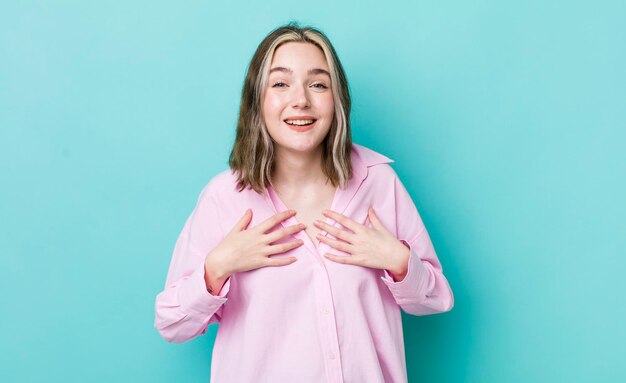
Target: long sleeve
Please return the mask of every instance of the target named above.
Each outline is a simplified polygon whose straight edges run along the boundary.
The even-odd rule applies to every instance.
[[[230,277],[225,283],[217,295],[213,295],[207,291],[204,279],[204,263],[206,255],[221,241],[223,234],[219,225],[220,220],[214,199],[210,196],[208,184],[201,193],[194,210],[187,220],[176,242],[169,268],[164,289],[157,295],[155,303],[155,319],[154,326],[167,342],[180,343],[190,340],[205,333],[209,324],[219,322],[221,318],[224,304],[227,300],[226,296],[230,287]]]
[[[386,269],[382,281],[388,286],[396,301],[406,313],[418,316],[450,311],[454,304],[454,296],[447,280],[443,273],[441,264],[434,249],[431,239],[415,206],[406,189],[397,176],[394,176],[394,189],[397,238],[410,248],[410,254],[407,273],[403,280],[396,282]]]

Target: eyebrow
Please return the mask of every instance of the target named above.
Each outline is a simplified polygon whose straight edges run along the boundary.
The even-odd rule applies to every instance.
[[[329,72],[324,69],[318,68],[314,68],[309,70],[308,69],[308,74],[313,75],[321,74],[325,74],[329,77],[331,77]],[[290,69],[285,67],[275,67],[270,70],[270,74],[274,72],[279,72],[292,73],[294,72]]]

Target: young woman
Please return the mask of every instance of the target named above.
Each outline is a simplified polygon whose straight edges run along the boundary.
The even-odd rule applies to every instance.
[[[247,70],[235,142],[230,158],[230,168],[213,177],[204,188],[177,241],[164,288],[156,297],[155,327],[167,341],[181,343],[205,333],[209,324],[220,322],[212,356],[211,382],[407,382],[401,315],[401,309],[412,316],[448,312],[453,306],[453,295],[418,211],[386,156],[351,142],[350,98],[347,80],[336,52],[326,36],[317,29],[290,23],[271,32],[259,45]]]

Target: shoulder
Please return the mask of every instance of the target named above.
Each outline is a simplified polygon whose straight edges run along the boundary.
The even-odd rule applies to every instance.
[[[237,178],[235,173],[230,169],[226,169],[216,174],[211,178],[208,181],[201,191],[201,196],[205,198],[212,198],[217,199],[218,197],[223,198],[233,194],[233,193],[237,193]]]

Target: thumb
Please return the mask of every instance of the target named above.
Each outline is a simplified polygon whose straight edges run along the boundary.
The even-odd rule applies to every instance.
[[[368,217],[369,217],[372,224],[375,228],[379,228],[383,226],[382,224],[376,215],[372,207],[370,207],[368,211]]]
[[[252,215],[252,211],[249,207],[245,212],[244,214],[236,224],[234,228],[234,230],[239,231],[245,230],[251,221]]]

